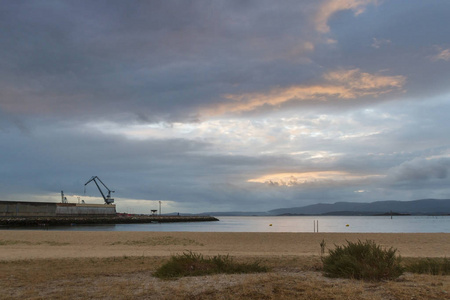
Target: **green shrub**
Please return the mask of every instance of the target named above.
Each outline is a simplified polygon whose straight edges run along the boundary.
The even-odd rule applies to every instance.
[[[392,248],[388,249],[384,249],[373,241],[368,240],[364,242],[359,241],[355,243],[347,241],[347,245],[343,246],[338,246],[333,250],[329,250],[329,255],[322,259],[324,275],[330,277],[335,277],[372,280],[393,279],[398,277],[403,273],[403,269],[400,264],[402,259],[395,254],[397,250]]]
[[[181,255],[177,255],[173,256],[154,273],[154,276],[163,279],[167,279],[188,276],[197,276],[223,273],[227,274],[238,273],[250,273],[265,272],[269,269],[263,266],[260,266],[258,262],[250,263],[235,263],[232,258],[227,255],[226,256],[220,255],[209,258],[205,258],[202,254],[198,254],[191,252],[186,252]]]
[[[425,274],[436,275],[450,275],[450,258],[424,258],[416,261],[410,264],[406,268],[406,270],[413,273]]]

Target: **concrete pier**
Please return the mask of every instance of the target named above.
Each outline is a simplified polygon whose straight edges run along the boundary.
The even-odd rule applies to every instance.
[[[198,222],[219,221],[217,218],[209,216],[102,216],[86,216],[80,217],[72,216],[70,217],[0,217],[0,226],[12,227],[17,226],[47,226],[70,225],[85,225],[108,224],[127,224],[150,223],[193,222]]]
[[[120,224],[143,223],[191,222],[219,221],[218,219],[208,216],[172,216],[122,215],[116,213],[116,206],[111,204],[87,204],[65,203],[34,202],[0,201],[0,226],[41,226],[70,225],[77,224],[81,225],[94,224]]]
[[[10,201],[0,201],[0,217],[51,217],[74,216],[116,216],[116,205],[98,204],[92,204],[62,203],[40,202]]]

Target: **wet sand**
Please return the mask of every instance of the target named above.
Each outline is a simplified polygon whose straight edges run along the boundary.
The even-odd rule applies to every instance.
[[[399,254],[404,257],[450,257],[450,233],[444,233],[232,233],[184,232],[83,232],[23,230],[0,230],[0,260],[14,260],[44,258],[108,257],[127,256],[167,256],[188,251],[192,251],[208,255],[227,254],[238,257],[279,256],[303,256],[320,255],[320,241],[325,240],[327,249],[334,248],[335,244],[342,245],[349,241],[365,240],[370,239],[387,248],[393,247],[397,249]]]

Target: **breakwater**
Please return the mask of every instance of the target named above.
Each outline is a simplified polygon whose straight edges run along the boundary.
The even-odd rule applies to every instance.
[[[55,226],[72,225],[117,224],[162,223],[187,222],[200,222],[219,221],[217,218],[209,216],[107,216],[103,217],[99,216],[81,216],[77,217],[16,217],[10,218],[6,217],[0,218],[0,226],[12,227],[15,226]]]
[[[9,201],[0,200],[0,217],[25,217],[29,218],[40,217],[73,217],[92,216],[90,217],[99,216],[109,216],[113,217],[116,216],[116,205],[96,204],[62,203],[40,202]]]

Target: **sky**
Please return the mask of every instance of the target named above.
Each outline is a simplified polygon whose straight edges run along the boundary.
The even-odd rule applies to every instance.
[[[2,0],[0,4],[0,191],[1,200],[60,202],[62,189],[69,202],[103,203],[94,183],[83,186],[93,176],[97,176],[113,191],[118,212],[147,213],[162,206],[162,213],[176,212],[259,211],[341,201],[368,202],[387,200],[449,199],[450,192],[450,1],[347,0],[295,1],[282,0],[166,1],[62,0],[30,1]]]

